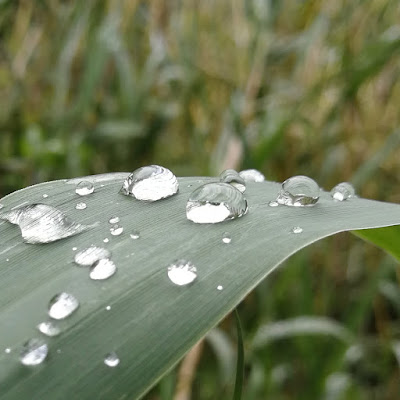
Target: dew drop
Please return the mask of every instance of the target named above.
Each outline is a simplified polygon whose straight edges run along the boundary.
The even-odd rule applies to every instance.
[[[220,175],[220,182],[230,184],[243,193],[246,189],[246,187],[244,179],[240,176],[238,172],[232,169],[228,169],[223,171]]]
[[[246,181],[244,182],[257,182],[257,183],[265,181],[265,176],[259,171],[255,169],[248,169],[239,172],[240,177]]]
[[[102,259],[97,261],[96,261],[94,265],[92,266],[90,271],[90,275],[89,275],[92,280],[104,280],[109,278],[113,275],[114,275],[117,269],[117,268],[113,261],[112,261],[108,259]]]
[[[171,263],[168,267],[167,273],[170,280],[175,284],[181,286],[187,285],[193,282],[197,277],[197,270],[195,266],[189,261],[182,259],[174,261],[172,264]]]
[[[59,335],[61,332],[61,330],[54,322],[50,321],[45,321],[47,322],[43,322],[38,325],[37,324],[37,329],[42,333],[47,336],[51,337]]]
[[[223,290],[223,286],[222,285],[218,285],[217,288],[217,290],[222,291]]]
[[[49,195],[47,194],[43,194],[43,198],[48,198]]]
[[[5,351],[6,354],[10,354],[11,352],[11,348],[6,348]]]
[[[120,222],[120,218],[116,216],[114,216],[110,218],[109,221],[110,224],[118,224],[116,223]]]
[[[216,223],[241,217],[246,214],[248,210],[247,201],[241,192],[228,183],[210,183],[199,187],[191,194],[187,202],[186,209],[187,220],[188,219],[196,223]]]
[[[75,190],[76,194],[80,195],[81,196],[86,196],[92,194],[94,191],[94,186],[91,182],[87,181],[80,181],[76,186]]]
[[[282,183],[282,187],[280,191],[276,200],[280,204],[291,206],[295,206],[299,207],[306,206],[312,206],[318,201],[320,189],[317,183],[312,179],[306,176],[300,176],[294,176],[286,180]]]
[[[116,236],[118,236],[122,234],[124,229],[123,228],[123,227],[117,224],[116,224],[110,228],[110,231],[111,235]]]
[[[107,305],[109,306],[106,306],[106,310],[109,311],[111,310],[111,306]]]
[[[295,228],[294,226],[291,230],[292,233],[297,234],[302,233],[303,231],[303,229],[301,227],[297,226]]]
[[[22,350],[20,354],[20,360],[23,365],[30,366],[39,365],[44,361],[47,356],[48,352],[48,346],[43,340],[39,339],[29,339],[23,346]]]
[[[270,207],[275,207],[279,206],[279,203],[276,201],[270,201],[269,204]]]
[[[152,165],[139,168],[129,175],[127,179],[124,182],[121,191],[124,194],[143,201],[155,201],[172,196],[178,192],[178,182],[176,177],[169,169],[156,165]]]
[[[109,367],[116,367],[120,362],[120,360],[118,356],[115,352],[111,352],[107,354],[104,359],[104,364],[108,366]]]
[[[73,247],[72,250],[72,251],[76,251],[77,249],[77,247]]]
[[[83,210],[87,208],[87,207],[86,203],[82,202],[80,202],[76,204],[75,208],[78,210]]]
[[[342,182],[335,186],[331,191],[331,195],[334,200],[340,201],[344,201],[350,198],[355,196],[355,190],[353,186],[350,183],[346,182]]]
[[[68,218],[63,212],[54,207],[43,204],[34,204],[18,207],[8,212],[0,213],[0,218],[8,221],[19,226],[25,243],[48,243],[75,235],[87,230],[92,227],[76,223]]]
[[[228,232],[224,232],[222,238],[222,242],[226,244],[232,243],[231,242],[232,239],[231,236]]]
[[[111,258],[111,253],[109,250],[99,247],[93,245],[77,253],[74,258],[75,263],[81,266],[92,266],[96,262],[101,259]]]
[[[130,238],[135,240],[140,238],[140,232],[138,231],[132,231],[131,235],[130,233]]]
[[[72,314],[79,306],[79,301],[72,295],[65,292],[56,295],[50,300],[48,308],[48,314],[51,318],[59,320],[66,318]]]
[[[103,239],[104,244],[105,243],[108,243],[110,241],[108,240],[110,239],[107,238]]]

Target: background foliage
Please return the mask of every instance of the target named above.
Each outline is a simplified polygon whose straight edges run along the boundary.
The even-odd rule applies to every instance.
[[[399,113],[400,95],[400,4],[393,0],[314,1],[240,0],[227,1],[43,0],[1,1],[0,6],[0,197],[16,189],[42,181],[111,171],[131,171],[142,165],[152,163],[162,164],[181,176],[214,175],[226,168],[258,168],[271,180],[282,181],[292,174],[307,174],[327,189],[343,179],[353,182],[361,196],[395,202],[400,202]],[[376,249],[345,233],[307,248],[289,260],[287,267],[259,286],[240,307],[246,344],[245,399],[396,399],[400,390],[398,365],[391,349],[400,339],[400,273],[397,263]],[[193,399],[228,399],[232,379],[225,379],[222,367],[234,349],[235,329],[229,317],[199,351],[200,359],[192,385]],[[261,326],[303,315],[332,317],[357,337],[357,344],[352,346],[321,335],[281,339],[257,348],[252,338]],[[147,399],[171,399],[182,377],[172,371]]]

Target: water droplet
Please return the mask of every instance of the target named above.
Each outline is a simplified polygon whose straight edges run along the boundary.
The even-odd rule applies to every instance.
[[[51,337],[59,335],[61,333],[61,329],[54,323],[51,321],[46,321],[48,322],[43,322],[38,325],[37,328],[40,332],[47,336],[49,336]]]
[[[116,216],[114,216],[110,218],[109,221],[110,224],[118,224],[116,223],[120,222],[120,218]]]
[[[109,306],[106,306],[106,310],[109,311],[111,310],[111,306],[107,305]]]
[[[247,202],[242,193],[231,185],[226,183],[210,183],[199,187],[191,194],[187,202],[186,209],[186,214],[188,219],[196,223],[216,223],[240,217],[246,214],[248,210]]]
[[[65,292],[56,295],[50,300],[48,310],[48,314],[51,318],[59,320],[67,317],[71,315],[79,306],[79,301],[72,295]]]
[[[169,267],[168,265],[168,271],[167,271],[169,279],[175,284],[180,286],[187,285],[193,282],[197,277],[197,270],[195,266],[189,261],[182,259],[174,261]]]
[[[178,192],[178,182],[176,177],[169,169],[156,165],[150,165],[138,169],[131,173],[125,181],[121,189],[121,192],[126,195],[131,196],[139,200],[148,201],[155,201],[172,196]]]
[[[227,244],[231,243],[232,237],[231,239],[231,235],[227,232],[224,232],[222,238],[222,242]]]
[[[44,361],[47,356],[48,352],[48,347],[46,343],[42,340],[38,339],[29,339],[23,346],[22,350],[20,354],[20,360],[22,364],[28,366],[32,366],[40,364]]]
[[[301,227],[297,226],[295,228],[294,226],[291,230],[292,233],[297,234],[302,233],[303,231],[303,229]]]
[[[116,236],[118,236],[122,234],[124,229],[123,228],[123,227],[117,224],[115,225],[114,226],[110,228],[110,231],[111,235]]]
[[[87,208],[87,207],[86,203],[82,202],[80,202],[76,204],[75,208],[78,210],[83,210]]]
[[[108,366],[109,367],[116,367],[120,362],[120,360],[115,352],[111,352],[107,354],[104,359],[104,364]]]
[[[320,189],[317,183],[312,179],[306,176],[300,176],[294,176],[286,180],[282,183],[282,187],[280,191],[276,200],[280,204],[291,206],[312,206],[318,201],[319,197]]]
[[[350,183],[346,182],[342,182],[335,186],[331,191],[331,195],[334,200],[340,201],[344,201],[350,198],[355,196],[355,190],[353,186]]]
[[[75,263],[81,266],[92,266],[96,262],[101,259],[111,258],[111,253],[109,250],[99,247],[93,245],[77,253],[74,258]]]
[[[218,285],[217,288],[217,290],[222,291],[223,290],[223,286],[222,285]]]
[[[91,227],[76,223],[68,218],[65,214],[56,208],[45,204],[34,204],[18,207],[8,212],[0,213],[0,219],[8,220],[11,223],[19,225],[23,238],[26,243],[48,243],[78,234],[89,229]]]
[[[140,232],[138,231],[132,231],[132,233],[130,235],[131,238],[135,240],[140,238]]]
[[[76,186],[75,193],[81,196],[86,196],[93,193],[94,191],[94,186],[91,182],[87,181],[80,181]]]
[[[108,240],[110,239],[107,238],[103,239],[104,244],[105,243],[108,243],[110,241]]]
[[[265,181],[265,176],[259,171],[255,169],[248,169],[239,172],[240,177],[244,179],[246,183],[247,182],[257,182],[257,183]]]
[[[11,352],[11,348],[6,348],[5,351],[6,354],[10,354]]]
[[[244,179],[240,176],[238,172],[232,169],[227,169],[220,174],[220,182],[230,184],[243,193],[246,189],[246,187]]]
[[[43,194],[43,198],[48,198],[49,195],[47,194]]]
[[[112,261],[108,259],[102,259],[95,262],[95,263],[91,268],[89,277],[93,280],[104,280],[109,278],[113,275],[114,275],[117,269],[117,268],[113,261]]]
[[[73,247],[72,250],[75,251],[77,250],[77,247]]]
[[[276,201],[270,201],[269,204],[270,207],[275,207],[279,206],[279,203]]]

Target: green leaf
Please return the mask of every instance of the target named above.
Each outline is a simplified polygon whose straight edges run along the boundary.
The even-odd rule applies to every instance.
[[[233,400],[241,400],[242,396],[244,375],[244,351],[243,336],[240,318],[237,308],[234,312],[236,322],[237,330],[237,353],[236,374],[236,378],[235,383]]]
[[[245,195],[249,203],[249,213],[239,219],[215,225],[198,225],[186,220],[185,203],[192,190],[212,178],[179,178],[180,190],[178,195],[153,203],[140,202],[118,193],[126,174],[108,174],[84,178],[95,183],[95,193],[84,198],[75,194],[74,185],[82,179],[50,182],[30,187],[11,194],[0,200],[6,210],[22,204],[43,203],[55,206],[77,222],[96,227],[77,236],[44,245],[23,244],[19,228],[4,221],[0,222],[0,382],[2,400],[38,398],[42,400],[139,398],[164,374],[173,367],[188,350],[240,302],[266,276],[293,253],[318,240],[338,232],[388,226],[400,223],[400,209],[398,205],[356,198],[343,202],[334,202],[328,193],[323,192],[320,201],[313,207],[269,207],[268,202],[276,196],[281,185],[273,182],[249,183]],[[80,302],[80,308],[60,325],[63,331],[59,337],[45,338],[49,346],[49,355],[43,363],[35,367],[25,367],[19,361],[21,346],[26,340],[42,336],[35,327],[47,318],[47,304],[54,295],[63,291],[76,295]],[[118,268],[118,273],[107,281],[91,281],[86,269],[73,264],[74,248],[83,249],[92,244],[108,248]],[[167,267],[176,258],[185,258],[196,264],[199,278],[189,287],[179,287],[172,284],[166,275]],[[125,230],[121,236],[110,236],[108,219],[118,215]],[[114,350],[120,358],[120,364],[113,369],[103,364],[105,355]],[[226,245],[221,239],[226,230],[231,234],[232,242]],[[86,210],[75,210],[75,204],[83,200],[88,204]],[[129,233],[138,229],[142,235],[136,240],[131,239]],[[302,234],[290,233],[292,226],[302,226]],[[216,290],[221,284],[224,290]]]

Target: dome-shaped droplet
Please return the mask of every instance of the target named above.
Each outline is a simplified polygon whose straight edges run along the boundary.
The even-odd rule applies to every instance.
[[[93,245],[81,251],[80,251],[75,255],[74,260],[75,263],[81,266],[91,266],[97,261],[101,259],[111,258],[111,253],[109,250],[99,247]]]
[[[223,290],[223,286],[222,285],[218,285],[217,288],[218,291],[222,291]]]
[[[195,266],[189,261],[182,259],[175,261],[169,265],[167,271],[169,279],[175,284],[181,286],[187,285],[193,282],[197,277],[197,270]]]
[[[355,196],[355,190],[354,188],[350,183],[346,182],[342,182],[335,186],[331,191],[331,195],[333,199],[339,201],[343,201]]]
[[[265,176],[259,171],[255,169],[246,169],[248,170],[243,170],[239,172],[240,177],[244,179],[246,183],[247,182],[257,182],[257,183],[265,181]]]
[[[178,192],[178,182],[176,177],[169,169],[156,165],[150,165],[138,169],[131,173],[125,181],[121,189],[121,192],[126,195],[131,196],[139,200],[148,201],[155,201],[172,196]]]
[[[50,321],[45,321],[47,322],[43,322],[37,325],[37,329],[42,333],[47,336],[51,337],[59,335],[61,332],[61,331],[60,327],[55,324],[54,322]]]
[[[130,235],[130,238],[135,240],[140,238],[140,232],[135,230],[136,231],[132,231]]]
[[[117,270],[117,268],[113,261],[109,259],[103,259],[96,261],[94,265],[92,266],[90,271],[90,275],[89,275],[92,280],[104,280],[109,278],[113,275],[114,275]]]
[[[222,242],[226,244],[232,243],[231,242],[232,239],[231,236],[228,232],[224,232],[222,236]]]
[[[110,216],[109,223],[112,224],[116,224],[120,222],[120,218],[117,216],[112,216],[111,218]]]
[[[85,196],[93,193],[94,191],[94,186],[92,182],[86,181],[80,181],[76,186],[75,193],[81,196]]]
[[[62,212],[56,208],[45,204],[31,204],[33,205],[22,206],[14,209],[8,212],[4,212],[0,213],[0,218],[8,221],[19,226],[25,243],[48,243],[78,234],[90,228],[90,227],[75,222],[71,220]]]
[[[108,366],[109,367],[115,367],[120,363],[120,359],[119,358],[115,352],[111,352],[107,354],[104,359],[104,364]]]
[[[122,234],[124,229],[123,228],[123,227],[117,224],[114,224],[110,229],[110,231],[111,235],[116,236],[118,236]]]
[[[223,221],[241,217],[247,212],[248,208],[246,199],[241,192],[229,184],[223,183],[210,183],[199,187],[191,194],[187,202],[186,209],[186,214],[188,219],[196,223],[218,223]]]
[[[48,347],[46,343],[42,340],[38,339],[30,339],[24,344],[20,354],[20,360],[23,365],[29,366],[33,366],[41,364],[47,356],[48,352]]]
[[[301,227],[297,226],[296,226],[292,228],[291,231],[292,233],[297,234],[302,233],[303,231],[303,229]]]
[[[83,210],[87,208],[87,204],[83,202],[80,202],[76,204],[75,208],[78,210]]]
[[[244,179],[240,176],[238,172],[232,169],[228,169],[223,171],[220,175],[220,182],[230,184],[243,193],[246,189],[246,185]]]
[[[49,303],[48,314],[51,318],[59,320],[66,318],[72,314],[79,306],[79,301],[72,295],[65,292],[56,295],[51,299]]]
[[[280,191],[276,200],[280,204],[291,206],[309,206],[313,205],[318,201],[320,193],[320,189],[317,183],[312,179],[306,176],[294,176],[282,182],[282,188]]]

